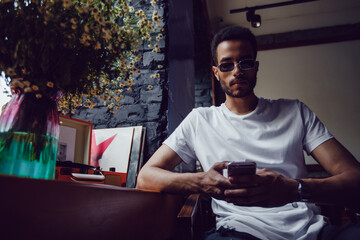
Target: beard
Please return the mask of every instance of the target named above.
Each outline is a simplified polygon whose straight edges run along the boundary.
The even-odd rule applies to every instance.
[[[256,85],[257,79],[256,75],[253,79],[247,79],[243,78],[239,79],[235,79],[231,81],[230,82],[228,87],[225,82],[218,76],[221,87],[225,94],[231,97],[238,98],[242,98],[248,96],[253,93],[253,91]],[[240,81],[238,80],[243,81],[245,81],[244,80],[248,82],[248,84],[247,88],[243,88],[231,89],[231,86],[235,84],[236,81]]]

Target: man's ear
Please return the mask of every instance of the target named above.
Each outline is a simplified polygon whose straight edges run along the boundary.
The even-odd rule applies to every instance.
[[[212,70],[214,74],[218,81],[219,81],[219,79],[218,75],[219,71],[217,67],[213,66],[212,65]]]
[[[259,66],[259,61],[255,61],[255,68],[256,72],[258,72]]]

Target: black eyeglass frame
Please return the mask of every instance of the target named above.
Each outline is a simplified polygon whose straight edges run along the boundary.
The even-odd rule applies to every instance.
[[[242,60],[241,60],[237,62],[233,62],[232,61],[233,65],[232,69],[226,70],[225,70],[220,66],[223,64],[227,64],[230,62],[224,63],[222,63],[217,66],[216,67],[222,72],[230,72],[234,70],[235,69],[235,65],[239,66],[240,70],[246,71],[249,70],[253,69],[255,66],[255,64],[256,60],[254,59],[244,59]],[[241,62],[245,62],[243,61],[252,61],[252,65],[254,65],[250,68],[242,68],[241,63]]]

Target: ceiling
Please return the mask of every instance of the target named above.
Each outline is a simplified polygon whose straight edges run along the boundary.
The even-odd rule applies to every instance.
[[[340,25],[360,23],[360,0],[320,0],[312,2],[291,5],[258,10],[255,12],[261,16],[262,24],[260,28],[252,28],[250,23],[246,19],[246,12],[230,14],[230,10],[235,9],[264,5],[282,2],[295,1],[293,0],[206,0],[207,7],[211,28],[213,33],[226,26],[238,25],[250,28],[255,35],[261,35],[279,33],[300,30],[317,28]]]

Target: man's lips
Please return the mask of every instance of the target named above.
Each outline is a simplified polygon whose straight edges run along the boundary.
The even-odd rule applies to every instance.
[[[247,84],[250,82],[246,79],[237,79],[235,80],[234,80],[230,82],[230,86],[232,86],[236,84],[242,85]]]

